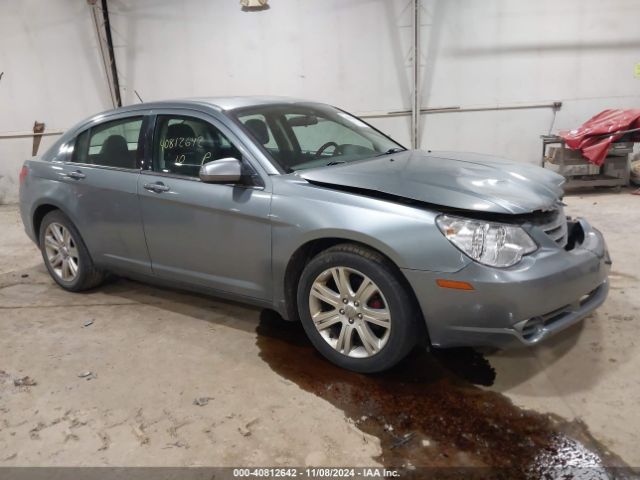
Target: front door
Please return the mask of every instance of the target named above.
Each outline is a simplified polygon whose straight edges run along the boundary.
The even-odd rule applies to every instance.
[[[152,158],[148,170],[142,170],[138,183],[145,234],[154,274],[164,279],[185,282],[239,295],[260,299],[270,299],[271,249],[271,234],[269,217],[271,194],[264,186],[249,182],[241,185],[203,183],[198,177],[201,164],[219,159],[232,157],[240,159],[251,169],[247,153],[230,131],[211,117],[177,114],[168,111],[157,115],[152,140]]]

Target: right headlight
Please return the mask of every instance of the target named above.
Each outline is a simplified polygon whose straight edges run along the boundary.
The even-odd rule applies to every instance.
[[[494,267],[507,267],[517,264],[524,255],[534,252],[537,248],[536,244],[528,234],[519,226],[464,218],[445,215],[440,215],[436,220],[438,227],[448,240],[464,253],[477,262]]]

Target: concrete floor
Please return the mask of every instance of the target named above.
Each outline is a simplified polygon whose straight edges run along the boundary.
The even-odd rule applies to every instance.
[[[365,404],[369,391],[387,395],[386,378],[373,379],[337,371],[313,354],[305,343],[287,343],[274,332],[261,336],[255,332],[263,312],[210,298],[118,280],[86,294],[69,294],[57,287],[45,272],[38,249],[24,236],[16,206],[1,206],[0,227],[3,248],[0,254],[0,466],[29,465],[299,465],[374,465],[383,463],[388,437],[369,425],[365,410],[360,417],[358,405]],[[491,395],[490,401],[510,405],[503,395],[521,407],[554,414],[578,425],[601,444],[604,452],[633,466],[640,466],[638,399],[640,395],[639,294],[637,241],[640,231],[637,213],[640,198],[625,192],[567,196],[568,214],[585,216],[605,233],[614,263],[610,297],[601,309],[581,324],[535,348],[491,355],[486,358],[495,371],[495,384],[482,390],[453,379],[460,391]],[[445,448],[443,437],[424,428],[420,446],[427,448],[436,436]],[[475,464],[472,454],[459,451],[452,457],[450,462]],[[393,418],[384,418],[378,422],[393,440]],[[14,380],[27,376],[37,383],[32,386],[15,386]],[[342,403],[327,393],[331,390],[341,390]],[[194,398],[208,398],[206,406],[194,405]],[[78,375],[91,371],[97,376],[88,380]],[[485,455],[476,464],[490,464]],[[275,357],[271,345],[282,347]],[[405,460],[412,461],[412,453],[406,453]]]

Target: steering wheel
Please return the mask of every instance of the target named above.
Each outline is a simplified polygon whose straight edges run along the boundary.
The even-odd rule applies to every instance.
[[[330,147],[333,146],[335,149],[334,156],[336,152],[338,154],[339,146],[336,142],[330,141],[322,145],[316,152],[315,157],[318,158],[321,156],[324,151],[325,150]]]

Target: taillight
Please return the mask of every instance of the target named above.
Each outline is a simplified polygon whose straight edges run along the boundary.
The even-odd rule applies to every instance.
[[[23,165],[20,171],[19,176],[19,182],[21,186],[24,182],[28,174],[28,167],[25,165]]]

